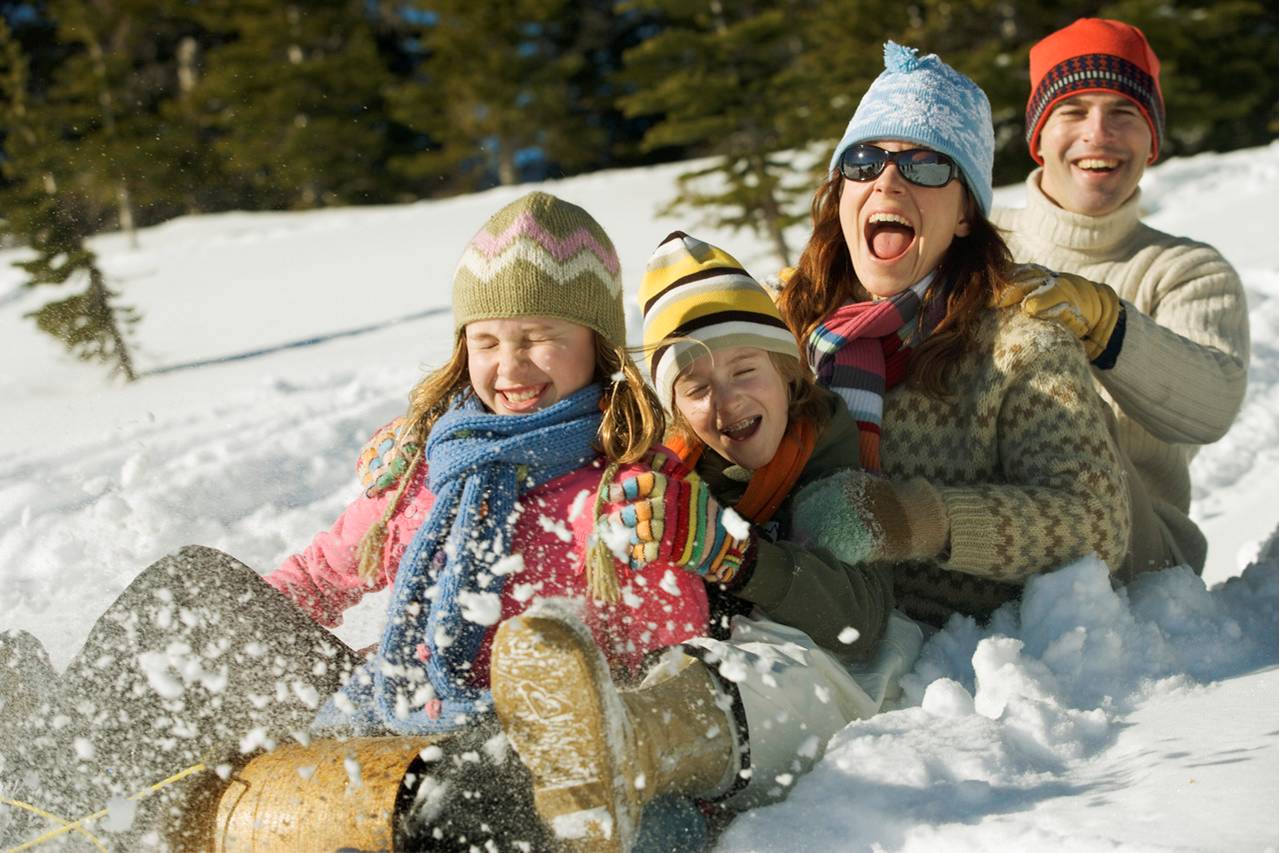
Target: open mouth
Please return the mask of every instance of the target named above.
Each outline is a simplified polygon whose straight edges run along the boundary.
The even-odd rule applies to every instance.
[[[762,416],[752,416],[720,429],[721,434],[733,441],[746,441],[756,434],[762,422]]]
[[[916,233],[914,228],[906,218],[894,213],[874,213],[869,218],[865,228],[865,238],[872,255],[881,260],[895,260],[905,254],[912,243]]]
[[[1119,160],[1108,158],[1084,158],[1079,160],[1074,163],[1076,167],[1082,170],[1093,173],[1105,174],[1113,172],[1119,168],[1121,164]]]
[[[545,389],[546,384],[534,386],[524,386],[506,389],[497,389],[497,394],[508,409],[513,410],[522,410],[534,407]]]

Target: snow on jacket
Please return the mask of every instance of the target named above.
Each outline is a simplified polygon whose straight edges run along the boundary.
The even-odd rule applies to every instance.
[[[571,597],[583,601],[584,617],[613,664],[635,669],[645,654],[706,633],[708,618],[706,586],[698,577],[685,571],[647,572],[638,578],[616,560],[614,564],[623,593],[622,602],[612,606],[590,601],[586,593],[585,556],[592,529],[592,505],[604,466],[602,458],[592,464],[538,486],[522,496],[511,551],[521,556],[524,568],[507,581],[502,596],[502,621],[523,612],[536,597]],[[328,530],[320,532],[303,552],[290,556],[265,579],[319,623],[331,627],[341,624],[343,612],[367,594],[393,584],[400,561],[414,534],[429,514],[435,498],[427,487],[427,465],[421,463],[389,521],[377,577],[368,585],[358,575],[356,551],[366,531],[382,517],[394,488],[354,500]],[[492,628],[477,660],[478,684],[487,684],[488,652],[492,637]],[[634,470],[624,466],[619,476]]]
[[[723,593],[712,591],[713,610],[722,595],[758,607],[770,620],[802,631],[824,649],[842,659],[862,660],[876,654],[894,601],[892,576],[885,566],[847,564],[825,549],[804,546],[791,539],[792,500],[790,495],[780,505],[771,522],[758,532],[755,563]],[[859,468],[857,423],[836,394],[820,391],[830,416],[816,437],[814,449],[792,490],[792,495],[804,486],[844,468]],[[716,499],[728,505],[736,504],[745,492],[746,484],[725,475],[728,461],[709,449],[699,459],[695,470],[706,481]],[[845,630],[851,627],[859,633],[857,639],[850,643]]]
[[[1250,349],[1247,301],[1238,275],[1221,254],[1208,245],[1158,231],[1142,223],[1140,191],[1110,215],[1093,217],[1065,211],[1043,194],[1038,168],[1026,180],[1027,206],[1023,209],[994,209],[991,220],[1003,230],[1013,257],[1110,284],[1126,305],[1126,328],[1121,351],[1112,370],[1092,371],[1099,388],[1117,415],[1119,448],[1128,455],[1146,487],[1155,512],[1182,560],[1198,570],[1203,567],[1207,549],[1204,536],[1189,516],[1191,493],[1189,464],[1199,446],[1221,439],[1234,420],[1244,398]]]

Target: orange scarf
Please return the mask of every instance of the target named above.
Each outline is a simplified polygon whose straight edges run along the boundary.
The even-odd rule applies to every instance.
[[[770,520],[798,480],[814,449],[817,431],[812,420],[804,419],[790,424],[770,462],[753,473],[743,496],[733,508],[736,512],[754,524],[760,525]],[[695,438],[687,441],[678,435],[671,435],[664,444],[692,471],[705,448],[705,444]]]

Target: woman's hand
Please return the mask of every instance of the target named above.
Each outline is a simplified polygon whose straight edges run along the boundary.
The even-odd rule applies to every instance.
[[[751,541],[749,526],[730,509],[723,508],[711,495],[706,483],[695,474],[660,466],[668,471],[653,470],[627,477],[609,486],[609,501],[617,506],[608,517],[607,525],[627,536],[627,554],[633,571],[657,561],[668,562],[695,573],[708,582],[727,583],[736,575]],[[728,529],[733,527],[738,536],[731,535]]]
[[[1016,266],[1010,281],[997,297],[996,308],[1021,304],[1022,313],[1044,320],[1054,321],[1064,326],[1083,342],[1089,361],[1096,361],[1107,349],[1120,317],[1121,307],[1118,295],[1108,285],[1095,282],[1074,274],[1054,272],[1035,263]]]
[[[854,564],[872,561],[899,561],[937,558],[947,550],[949,527],[944,504],[937,490],[922,478],[896,483],[857,470],[847,469],[809,485],[798,492],[793,505],[792,532],[795,539],[803,544],[825,548],[846,563]]]

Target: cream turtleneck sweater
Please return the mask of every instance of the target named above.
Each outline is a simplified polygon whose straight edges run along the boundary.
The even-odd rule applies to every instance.
[[[1154,509],[1180,557],[1198,571],[1203,567],[1206,549],[1204,537],[1188,516],[1191,494],[1188,466],[1198,446],[1216,441],[1226,433],[1239,410],[1245,391],[1250,344],[1246,299],[1237,273],[1215,248],[1153,229],[1140,222],[1140,192],[1110,215],[1093,217],[1062,210],[1041,191],[1039,168],[1027,178],[1027,207],[1020,209],[994,209],[992,216],[1018,262],[1032,262],[1110,285],[1125,303],[1126,328],[1120,353],[1112,370],[1093,370],[1096,382],[1118,418],[1118,444],[1128,455],[1145,484]]]

